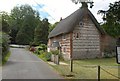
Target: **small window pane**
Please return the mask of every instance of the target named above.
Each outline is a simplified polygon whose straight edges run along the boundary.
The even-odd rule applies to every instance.
[[[79,22],[79,26],[82,27],[83,27],[84,23],[83,22]]]
[[[79,33],[76,33],[76,38],[79,38]]]

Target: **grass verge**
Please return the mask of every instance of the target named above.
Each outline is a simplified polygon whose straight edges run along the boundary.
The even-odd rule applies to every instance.
[[[116,62],[116,59],[114,58],[103,58],[101,59],[94,59],[78,60],[74,60],[73,63],[73,72],[70,72],[70,63],[69,61],[65,62],[69,65],[50,65],[54,68],[56,68],[54,69],[60,73],[60,75],[61,75],[68,79],[97,79],[98,69],[98,67],[96,66],[100,65],[102,69],[101,69],[100,73],[101,73],[100,77],[102,78],[100,79],[119,79],[109,74],[102,70],[103,69],[112,74],[118,77],[119,77],[118,74],[120,73],[118,73],[119,71],[117,70],[120,69],[119,67],[118,69],[118,65]]]
[[[11,54],[11,52],[8,52],[5,57],[3,61],[2,60],[2,65],[4,65],[8,60]]]

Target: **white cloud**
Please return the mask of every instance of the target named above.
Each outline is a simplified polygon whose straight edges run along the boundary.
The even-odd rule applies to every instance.
[[[10,12],[11,10],[11,8],[12,10],[14,6],[24,4],[30,4],[31,6],[35,5],[33,6],[37,5],[36,2],[39,4],[44,4],[45,6],[41,9],[39,10],[46,12],[50,15],[48,18],[51,23],[54,23],[55,21],[59,21],[61,17],[64,18],[68,16],[75,11],[82,5],[80,4],[75,5],[75,4],[70,1],[72,0],[0,0],[0,11],[5,11]],[[112,3],[116,1],[117,0],[92,0],[94,1],[94,5],[92,9],[89,10],[95,15],[95,16],[100,23],[102,21],[101,16],[102,15],[97,15],[98,10],[102,10],[100,9],[106,10],[110,7],[108,7],[110,2],[111,3]],[[50,17],[51,16],[53,17]]]
[[[4,11],[8,12],[12,11],[10,10],[13,9],[14,6],[24,4],[36,5],[36,3],[32,0],[0,0],[0,11]]]

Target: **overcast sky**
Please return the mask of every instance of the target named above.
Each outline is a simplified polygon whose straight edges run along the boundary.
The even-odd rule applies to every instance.
[[[5,11],[9,13],[10,13],[11,9],[13,9],[14,6],[18,5],[20,6],[22,4],[28,4],[32,6],[33,8],[34,9],[38,11],[39,11],[40,15],[40,17],[44,18],[48,18],[50,23],[53,23],[60,20],[61,17],[64,18],[68,16],[75,11],[81,7],[81,4],[77,4],[77,5],[71,2],[73,1],[70,0],[0,0],[0,11]],[[116,1],[120,1],[118,0],[93,0],[94,4],[93,8],[91,8],[93,9],[89,8],[92,13],[93,13],[96,18],[97,18],[98,22],[102,22],[102,20],[101,15],[99,15],[97,14],[98,10],[105,10],[109,9],[109,5],[110,3],[114,3]],[[38,5],[39,3],[39,7]]]

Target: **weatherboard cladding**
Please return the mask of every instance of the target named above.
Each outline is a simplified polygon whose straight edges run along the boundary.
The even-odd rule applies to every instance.
[[[102,28],[101,29],[99,24],[93,15],[89,10],[90,9],[82,7],[76,11],[66,18],[60,21],[57,25],[50,33],[48,37],[49,38],[57,36],[61,34],[69,33],[69,32],[73,31],[74,28],[77,23],[81,20],[82,20],[85,14],[89,14],[88,15],[91,19],[101,34],[104,34],[104,32]]]

